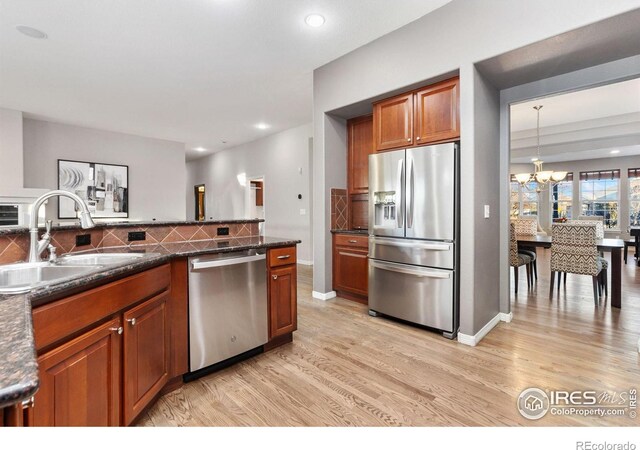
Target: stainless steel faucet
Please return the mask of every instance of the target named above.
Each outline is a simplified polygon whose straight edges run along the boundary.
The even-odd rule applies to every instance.
[[[80,224],[83,229],[93,228],[95,224],[92,219],[87,204],[77,195],[66,191],[58,190],[53,190],[40,197],[32,204],[29,228],[30,228],[30,239],[29,262],[37,262],[41,261],[40,255],[45,249],[49,247],[51,237],[50,234],[52,222],[48,220],[45,233],[39,241],[38,236],[38,212],[43,203],[50,198],[55,196],[62,197],[66,197],[71,199],[80,207]]]

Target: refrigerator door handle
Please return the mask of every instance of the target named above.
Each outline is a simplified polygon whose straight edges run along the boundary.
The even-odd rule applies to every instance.
[[[400,240],[395,239],[391,239],[377,238],[370,237],[370,242],[375,245],[386,245],[396,247],[403,247],[427,250],[440,251],[450,251],[452,244],[448,243],[431,243],[412,241],[404,242]]]
[[[414,163],[413,158],[409,158],[409,186],[408,188],[409,192],[407,198],[409,206],[409,210],[407,214],[407,228],[413,228],[414,210],[414,167]]]
[[[419,277],[423,277],[443,279],[451,279],[451,272],[435,271],[427,269],[387,263],[384,263],[370,259],[369,261],[372,267],[380,269]]]
[[[403,191],[405,182],[404,165],[404,158],[399,161],[398,166],[398,182],[397,191],[399,200],[395,203],[399,203],[400,208],[398,209],[396,206],[396,212],[397,228],[403,228],[404,226],[405,205]]]

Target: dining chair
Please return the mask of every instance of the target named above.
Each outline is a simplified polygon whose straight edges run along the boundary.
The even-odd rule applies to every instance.
[[[514,268],[515,290],[516,295],[518,291],[518,282],[519,268],[524,265],[526,268],[528,286],[532,286],[532,271],[531,264],[532,260],[530,256],[519,252],[518,247],[514,223],[510,222],[510,251],[509,256],[510,266]]]
[[[600,216],[580,216],[574,220],[569,220],[568,223],[573,224],[577,224],[581,225],[586,224],[596,224],[596,239],[604,239],[604,217]]]
[[[605,259],[599,256],[597,247],[596,224],[569,223],[565,224],[552,224],[550,297],[553,293],[556,272],[588,275],[592,277],[594,301],[597,305],[600,291],[605,285],[601,285],[601,279],[602,275],[606,276],[606,272],[602,274],[603,266],[608,265]],[[560,279],[558,279],[558,290],[560,287]]]
[[[516,235],[536,235],[538,232],[538,222],[536,217],[520,217],[511,220],[515,227],[515,231]],[[530,256],[534,279],[537,280],[537,253],[535,247],[519,246],[518,248],[518,252]]]

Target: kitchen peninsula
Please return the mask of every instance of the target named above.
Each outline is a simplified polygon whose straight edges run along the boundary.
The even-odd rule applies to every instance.
[[[189,369],[188,324],[188,282],[190,257],[248,251],[266,256],[268,342],[257,351],[265,351],[291,341],[296,327],[296,245],[301,241],[258,236],[258,220],[227,220],[200,222],[148,222],[100,224],[90,230],[81,230],[77,227],[60,226],[52,228],[51,243],[59,248],[60,260],[87,257],[111,262],[95,266],[80,274],[39,285],[25,292],[0,294],[0,412],[4,408],[2,421],[6,425],[129,425],[160,395],[180,386]],[[25,258],[28,247],[28,229],[18,227],[0,229],[0,271]]]

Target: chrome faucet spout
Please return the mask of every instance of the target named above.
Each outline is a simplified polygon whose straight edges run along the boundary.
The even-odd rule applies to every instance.
[[[92,228],[95,226],[87,205],[78,195],[62,190],[54,190],[40,196],[33,204],[31,209],[29,225],[30,237],[30,241],[29,262],[36,262],[40,261],[40,255],[44,249],[48,247],[50,239],[50,221],[47,225],[47,231],[41,240],[38,239],[38,212],[43,203],[50,198],[55,197],[66,197],[72,199],[78,206],[80,210],[80,223],[83,229]]]

